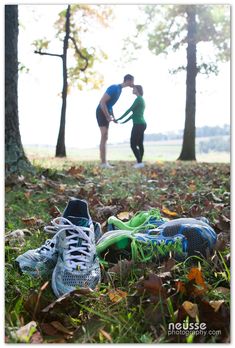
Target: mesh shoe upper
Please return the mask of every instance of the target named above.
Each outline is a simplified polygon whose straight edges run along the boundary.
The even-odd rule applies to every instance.
[[[56,239],[54,238],[48,240],[39,248],[33,250],[29,250],[16,258],[16,263],[17,261],[22,272],[27,273],[33,276],[45,276],[51,274],[57,261],[57,257],[58,255],[56,247]]]
[[[52,287],[55,294],[58,297],[73,290],[77,287],[87,287],[94,288],[100,280],[100,268],[97,256],[96,257],[95,237],[94,230],[89,227],[73,225],[68,219],[62,218],[57,219],[54,220],[54,224],[58,223],[60,227],[60,231],[57,234],[57,247],[59,255],[56,266],[53,272],[52,281]]]
[[[142,232],[116,230],[105,233],[97,243],[97,252],[101,260],[105,257],[109,262],[108,257],[113,260],[113,254],[119,249],[119,256],[121,253],[121,249],[129,250],[131,258],[134,259],[138,254],[143,255],[142,260],[143,261],[147,260],[157,254],[162,254],[162,256],[171,250],[176,252],[178,257],[182,258],[188,256],[198,254],[206,255],[206,251],[213,249],[216,242],[216,234],[210,225],[206,223],[204,219],[184,218],[169,221],[162,224],[156,228]],[[181,245],[181,250],[177,247]],[[125,258],[126,253],[122,253]],[[146,253],[147,250],[148,256]]]
[[[212,250],[217,240],[217,236],[213,228],[205,221],[209,221],[204,219],[184,218],[172,220],[160,226],[157,230],[165,237],[170,236],[174,236],[180,234],[186,237],[188,243],[188,247],[187,251],[188,255],[192,255],[200,253],[205,256],[207,250]]]

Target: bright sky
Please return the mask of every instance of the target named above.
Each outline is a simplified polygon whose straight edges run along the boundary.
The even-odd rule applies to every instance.
[[[173,76],[169,74],[168,69],[185,63],[185,54],[176,54],[166,57],[156,56],[150,53],[146,49],[137,52],[137,60],[127,64],[124,68],[119,64],[122,44],[122,39],[131,33],[136,17],[137,5],[114,5],[114,10],[117,17],[110,29],[106,30],[101,29],[92,34],[95,43],[101,46],[110,58],[99,65],[99,71],[104,77],[104,85],[95,91],[80,91],[73,89],[67,100],[66,129],[66,147],[87,147],[96,146],[99,142],[100,134],[95,115],[95,110],[102,95],[110,84],[121,83],[125,74],[130,73],[135,76],[135,83],[143,85],[146,104],[145,117],[148,125],[146,133],[154,133],[176,131],[184,128],[185,112],[185,96],[186,92],[185,79],[185,72]],[[19,5],[19,18],[21,24],[19,38],[19,61],[29,68],[29,74],[20,74],[19,83],[19,114],[21,135],[23,144],[42,144],[55,145],[57,140],[61,108],[61,99],[59,95],[62,89],[62,64],[60,59],[55,57],[41,56],[33,53],[34,49],[31,43],[36,39],[46,37],[53,38],[54,32],[53,24],[59,11],[66,8],[66,5]],[[216,126],[230,123],[230,68],[228,63],[221,67],[220,75],[207,78],[199,74],[197,78],[197,103],[196,124],[197,128],[204,125]],[[110,128],[109,143],[115,143],[129,139],[132,123],[130,122],[124,125],[111,124]],[[134,97],[130,88],[125,88],[118,102],[114,107],[115,116],[119,116],[132,104]],[[62,53],[62,42],[59,46],[54,46],[49,51],[55,53]]]

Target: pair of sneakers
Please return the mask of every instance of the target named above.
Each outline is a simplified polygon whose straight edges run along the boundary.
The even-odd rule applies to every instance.
[[[62,216],[54,219],[51,226],[46,226],[44,231],[55,234],[53,238],[48,240],[40,247],[33,250],[29,250],[16,258],[22,272],[30,274],[31,276],[52,277],[52,288],[56,296],[59,297],[67,293],[72,291],[78,287],[89,287],[94,289],[101,279],[101,275],[99,261],[96,252],[96,242],[101,236],[101,228],[99,223],[93,222],[90,216],[87,202],[83,200],[73,198],[68,203]]]

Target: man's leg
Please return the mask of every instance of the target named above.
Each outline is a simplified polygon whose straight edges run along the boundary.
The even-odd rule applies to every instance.
[[[101,133],[100,148],[100,159],[102,164],[105,163],[106,163],[106,145],[108,138],[108,127],[103,126],[101,127],[100,128]]]

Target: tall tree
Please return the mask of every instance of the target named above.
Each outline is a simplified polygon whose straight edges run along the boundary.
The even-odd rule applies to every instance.
[[[187,66],[180,66],[173,70],[173,74],[186,69],[186,95],[185,124],[182,149],[179,160],[196,160],[195,147],[195,125],[196,103],[196,78],[198,73],[203,73],[208,74],[213,73],[218,74],[218,62],[227,62],[230,58],[230,6],[226,5],[149,5],[144,7],[144,11],[146,15],[144,24],[137,24],[138,33],[147,33],[148,48],[157,55],[162,53],[167,54],[186,47],[187,57]],[[214,60],[206,62],[203,54],[199,56],[200,44],[205,42],[214,46]]]
[[[89,30],[89,26],[94,22],[99,22],[103,25],[107,25],[107,20],[111,13],[109,7],[101,6],[99,11],[88,5],[68,5],[66,11],[62,11],[59,15],[59,19],[55,25],[57,32],[56,36],[60,38],[63,37],[63,53],[59,54],[51,53],[44,50],[48,48],[49,41],[40,39],[35,41],[34,44],[36,48],[35,53],[43,55],[58,57],[62,59],[63,78],[62,99],[62,105],[59,131],[56,148],[56,157],[66,157],[65,135],[66,115],[67,97],[69,86],[76,83],[78,88],[82,89],[84,84],[90,83],[92,87],[96,88],[99,83],[100,76],[92,70],[95,60],[106,57],[104,52],[96,50],[90,47],[85,48],[79,35],[84,36],[84,33]],[[68,67],[67,60],[69,48],[73,50],[74,54],[75,65],[72,67]],[[87,20],[83,19],[87,17],[89,18]],[[76,24],[79,19],[79,25]]]
[[[18,106],[18,5],[6,5],[5,8],[5,168],[6,178],[12,174],[19,174],[26,171],[31,172],[33,171],[33,167],[28,160],[23,149],[19,127]]]

